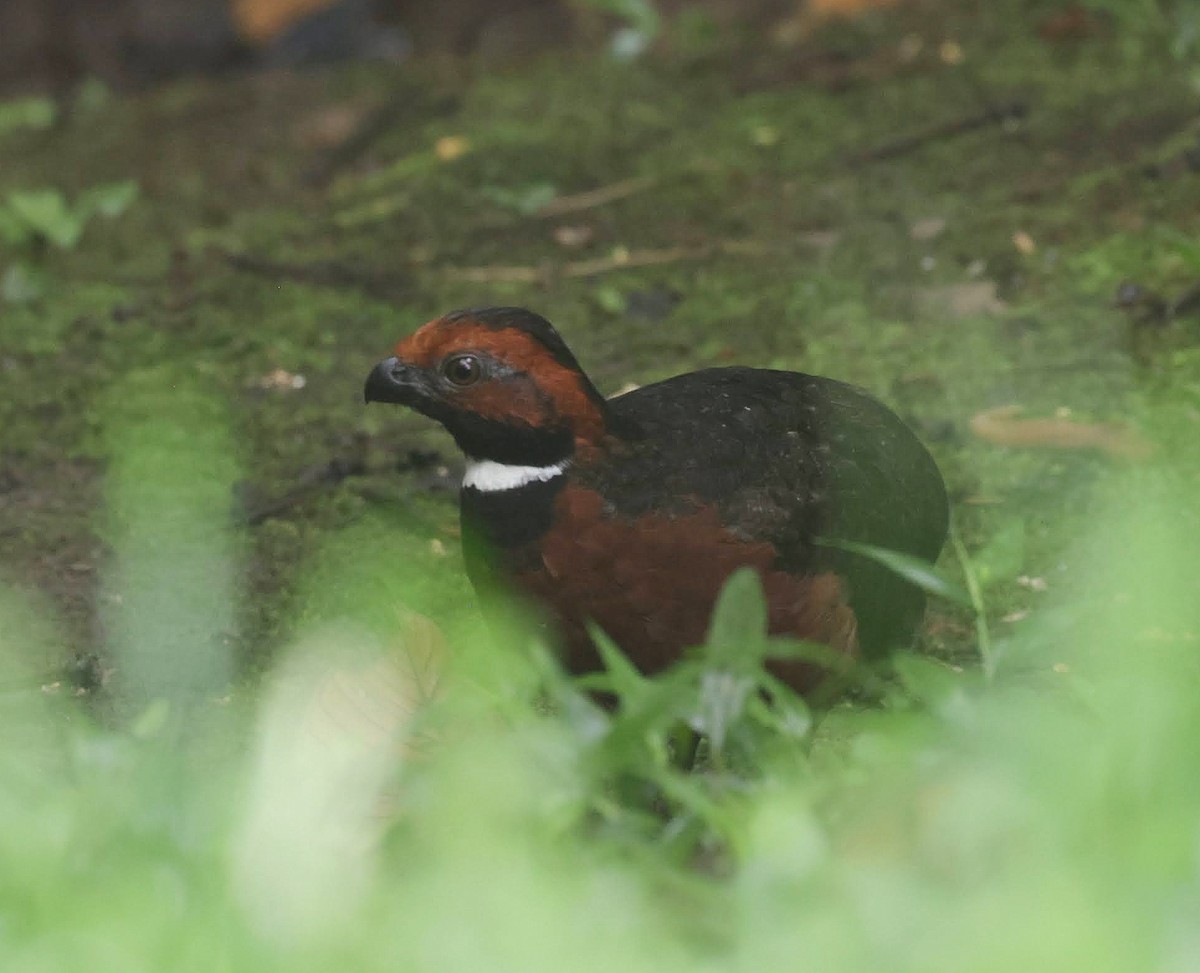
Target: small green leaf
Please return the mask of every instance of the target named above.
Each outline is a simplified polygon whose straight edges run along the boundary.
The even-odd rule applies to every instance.
[[[747,699],[751,696],[755,683],[752,678],[736,674],[727,670],[713,669],[704,672],[701,678],[699,706],[689,722],[693,729],[707,737],[714,754],[719,755],[724,749],[729,729],[741,719],[746,706]]]
[[[707,640],[708,646],[715,651],[717,658],[727,656],[729,650],[747,649],[764,641],[767,624],[766,604],[758,575],[751,567],[741,567],[726,580],[713,610]]]
[[[647,680],[634,666],[627,657],[605,632],[594,624],[588,624],[589,633],[598,650],[607,672],[612,690],[624,701],[633,700],[643,695]]]
[[[120,182],[105,184],[93,187],[85,192],[80,199],[75,211],[83,218],[95,213],[108,218],[114,218],[122,215],[137,198],[139,194],[139,187],[136,181],[128,180]]]
[[[769,702],[757,694],[748,701],[747,712],[751,718],[774,732],[795,739],[804,739],[812,729],[813,721],[810,710],[801,697],[780,681],[772,679],[771,697]]]
[[[661,18],[656,4],[651,0],[583,0],[584,4],[594,9],[621,17],[633,28],[652,39],[659,32],[661,25]]]
[[[999,529],[980,551],[974,554],[972,559],[979,582],[984,587],[1013,579],[1021,573],[1025,561],[1026,541],[1025,521],[1013,517]]]
[[[585,744],[591,744],[601,739],[609,730],[612,717],[585,694],[570,687],[565,687],[554,693],[553,697],[566,721],[572,728],[579,740]]]
[[[159,735],[166,726],[171,713],[171,707],[169,701],[164,698],[156,698],[146,706],[134,720],[130,728],[132,735],[139,739],[149,739]]]
[[[614,32],[610,42],[610,51],[616,59],[622,61],[632,61],[644,54],[654,39],[652,35],[641,29],[629,26],[620,28]]]
[[[75,94],[74,102],[76,111],[82,114],[98,111],[106,107],[111,103],[113,96],[111,90],[100,79],[90,75],[80,85]]]
[[[8,266],[0,277],[0,298],[6,303],[15,305],[26,304],[39,299],[45,294],[46,288],[45,274],[37,268],[25,262],[16,262]]]
[[[56,105],[52,99],[44,97],[28,97],[0,103],[0,137],[22,128],[45,129],[52,125],[57,115]]]
[[[485,197],[496,204],[526,216],[533,215],[558,196],[556,188],[551,183],[539,182],[512,189],[498,186],[484,186],[481,191]]]
[[[938,573],[932,564],[908,554],[862,543],[821,538],[816,543],[861,555],[883,565],[928,593],[968,608],[972,608],[972,602],[967,592]]]
[[[27,245],[35,235],[31,230],[6,207],[0,205],[0,243],[12,247],[19,247]]]
[[[766,640],[764,658],[800,660],[827,667],[836,667],[847,662],[847,657],[842,653],[822,643],[798,639],[786,636],[773,636]]]
[[[610,285],[602,285],[595,288],[592,295],[596,304],[600,309],[613,316],[621,315],[626,311],[627,305],[626,297],[621,290]]]
[[[1192,270],[1200,269],[1200,245],[1188,235],[1173,229],[1163,229],[1162,234],[1170,243],[1175,252],[1176,256]]]
[[[8,209],[30,229],[62,249],[71,249],[76,245],[82,233],[85,219],[69,207],[63,195],[56,190],[15,191],[8,196]]]
[[[904,686],[914,697],[931,706],[938,706],[955,694],[962,691],[962,676],[943,664],[917,655],[904,653],[895,655],[893,662],[895,670]]]
[[[348,208],[336,214],[333,219],[336,225],[346,228],[352,228],[364,225],[391,220],[408,208],[412,201],[411,193],[407,190],[379,196],[371,199],[365,203]]]
[[[687,808],[713,826],[729,828],[733,824],[729,820],[729,812],[711,797],[695,775],[682,773],[668,768],[663,768],[647,775],[661,790],[663,794],[683,807]]]

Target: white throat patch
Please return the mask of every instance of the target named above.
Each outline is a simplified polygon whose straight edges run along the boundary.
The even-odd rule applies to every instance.
[[[557,464],[541,467],[504,464],[489,460],[478,460],[468,459],[465,475],[462,484],[463,488],[470,488],[483,492],[496,492],[517,489],[536,482],[545,482],[563,474],[569,461],[565,460]]]

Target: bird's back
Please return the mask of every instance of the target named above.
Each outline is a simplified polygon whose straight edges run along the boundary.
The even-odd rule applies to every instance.
[[[937,557],[946,533],[947,503],[941,475],[925,447],[894,413],[862,390],[835,380],[791,372],[748,368],[714,368],[674,377],[609,400],[610,408],[624,434],[624,444],[593,467],[581,467],[578,477],[604,494],[621,514],[632,516],[667,504],[686,505],[690,498],[718,505],[725,523],[754,537],[782,543],[793,536],[807,540],[818,534],[834,539],[869,543],[930,559]],[[806,554],[784,549],[780,555],[801,567]]]
[[[931,560],[937,558],[947,531],[947,500],[941,475],[925,447],[893,412],[860,389],[835,380],[791,372],[736,367],[701,370],[656,383],[608,401],[623,441],[595,464],[580,464],[571,478],[604,497],[616,517],[635,519],[649,512],[679,515],[710,504],[727,531],[750,542],[767,542],[776,550],[776,567],[797,575],[832,570],[847,580],[865,649],[881,649],[914,627],[924,604],[919,592],[878,563],[818,541],[847,541],[868,544]]]

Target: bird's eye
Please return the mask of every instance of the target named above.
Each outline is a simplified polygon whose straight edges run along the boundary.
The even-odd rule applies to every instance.
[[[453,385],[461,387],[471,385],[480,378],[482,370],[478,359],[470,355],[459,355],[447,359],[442,366],[442,373]]]

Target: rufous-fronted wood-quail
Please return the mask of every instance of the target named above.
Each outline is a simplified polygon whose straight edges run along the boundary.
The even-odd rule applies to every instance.
[[[444,425],[468,459],[460,500],[467,572],[478,590],[498,580],[541,606],[571,672],[595,671],[601,662],[585,627],[591,619],[647,674],[661,670],[704,639],[714,601],[727,577],[740,566],[752,566],[762,579],[771,633],[819,642],[851,657],[872,657],[911,642],[924,610],[924,593],[897,574],[868,558],[819,541],[850,541],[934,560],[944,543],[948,519],[945,487],[933,459],[896,414],[865,392],[840,381],[793,372],[742,367],[712,368],[684,374],[608,399],[599,394],[551,323],[526,309],[501,307],[457,311],[422,326],[373,369],[365,384],[365,400],[404,404]],[[811,689],[819,676],[810,664],[780,660],[770,668],[800,691]]]

